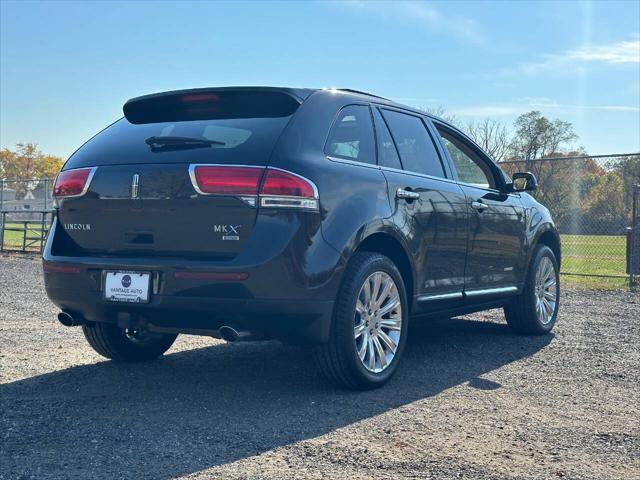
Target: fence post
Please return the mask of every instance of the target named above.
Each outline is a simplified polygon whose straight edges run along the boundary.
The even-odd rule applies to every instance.
[[[3,206],[4,202],[4,185],[5,181],[4,180],[0,180],[0,211],[2,211],[4,210]]]
[[[634,185],[632,205],[632,214],[631,225],[627,231],[627,272],[629,275],[629,287],[631,291],[635,291],[640,284],[640,196],[640,185]]]
[[[5,231],[6,217],[6,213],[7,212],[3,211],[1,212],[2,218],[2,222],[0,225],[0,230],[1,228],[0,235],[0,252],[4,252],[4,243]]]

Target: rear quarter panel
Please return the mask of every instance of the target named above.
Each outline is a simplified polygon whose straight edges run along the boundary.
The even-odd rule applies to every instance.
[[[327,242],[347,260],[362,239],[377,231],[393,231],[393,223],[383,220],[389,218],[392,213],[388,196],[386,180],[380,169],[375,165],[365,165],[345,161],[329,159],[324,153],[324,146],[331,127],[336,116],[343,106],[357,104],[369,105],[364,101],[359,101],[352,96],[330,91],[319,91],[310,96],[301,106],[286,131],[273,154],[271,165],[298,173],[313,181],[317,187],[319,192],[323,235]]]

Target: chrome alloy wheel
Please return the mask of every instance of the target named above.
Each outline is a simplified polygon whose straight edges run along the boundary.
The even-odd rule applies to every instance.
[[[398,288],[390,275],[379,270],[370,275],[365,281],[359,292],[356,305],[354,335],[357,352],[361,362],[368,371],[375,373],[381,372],[389,366],[395,356],[400,340],[402,324],[402,307]]]
[[[540,261],[536,274],[535,289],[536,311],[537,316],[540,322],[544,325],[548,324],[552,319],[556,309],[558,290],[556,272],[551,259],[545,256]]]

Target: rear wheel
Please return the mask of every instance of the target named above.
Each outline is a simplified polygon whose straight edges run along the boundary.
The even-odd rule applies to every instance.
[[[356,389],[370,389],[379,387],[386,383],[396,370],[403,352],[407,334],[407,321],[408,309],[405,288],[401,275],[392,261],[383,255],[374,253],[362,252],[354,255],[347,268],[341,289],[336,300],[329,341],[317,350],[316,356],[322,372],[327,379],[338,386]]]
[[[97,322],[92,324],[83,326],[83,332],[88,342],[97,353],[105,357],[116,361],[131,362],[152,360],[166,352],[174,342],[177,336],[176,334],[164,334],[118,328],[115,324]]]
[[[542,335],[550,332],[556,322],[559,306],[559,299],[560,289],[558,264],[553,251],[545,245],[539,245],[535,249],[524,286],[521,294],[504,307],[505,316],[508,324],[512,329],[521,334]]]

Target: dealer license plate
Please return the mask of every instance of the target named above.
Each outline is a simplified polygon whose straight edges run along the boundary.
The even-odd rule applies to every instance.
[[[147,303],[149,299],[150,273],[146,272],[105,271],[104,294],[104,299],[115,302],[142,303]]]

